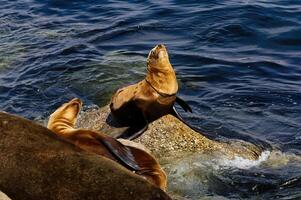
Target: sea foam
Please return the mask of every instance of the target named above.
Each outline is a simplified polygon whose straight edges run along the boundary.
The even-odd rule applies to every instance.
[[[260,165],[260,164],[268,159],[271,153],[270,151],[263,151],[257,160],[253,160],[247,159],[237,156],[236,155],[234,159],[223,159],[219,160],[219,165],[225,167],[235,167],[241,169],[248,169],[252,167]]]

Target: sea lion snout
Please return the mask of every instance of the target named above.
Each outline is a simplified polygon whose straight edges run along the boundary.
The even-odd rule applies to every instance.
[[[150,52],[148,56],[148,59],[155,59],[155,60],[159,59],[168,58],[168,55],[167,50],[164,44],[159,44],[155,46]]]
[[[159,53],[161,51],[166,51],[167,50],[164,44],[159,44],[157,45],[151,50],[154,51],[157,53]]]
[[[72,124],[76,123],[75,122],[75,120],[82,107],[82,102],[80,99],[76,98],[73,99],[69,101],[70,102],[65,103],[61,106],[54,112],[50,115],[49,122],[47,127],[51,129],[52,128],[49,124],[56,124],[53,122],[62,120],[66,122],[67,121]]]
[[[156,45],[155,49],[160,50],[166,50],[166,48],[164,44],[159,44],[157,45]]]
[[[66,108],[67,109],[71,109],[70,112],[72,109],[72,112],[77,113],[75,114],[79,113],[79,112],[81,109],[83,104],[81,100],[79,98],[75,98],[71,100],[67,103]]]
[[[81,100],[78,98],[74,98],[69,102],[70,106],[71,104],[75,104],[79,106],[80,107],[82,107],[82,103],[83,104]]]
[[[67,103],[67,109],[68,109],[72,112],[74,112],[74,114],[78,114],[80,111],[82,107],[83,103],[79,98],[75,98],[73,99]]]

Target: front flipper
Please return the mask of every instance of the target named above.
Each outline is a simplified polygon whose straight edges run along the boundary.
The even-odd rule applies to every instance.
[[[118,139],[122,138],[120,139],[125,139],[132,140],[137,138],[145,132],[148,128],[148,124],[149,124],[146,118],[144,117],[143,123],[137,123],[137,126],[132,126],[130,127],[118,136],[117,137]]]
[[[179,104],[184,110],[186,113],[188,111],[192,113],[192,109],[191,108],[188,104],[187,102],[180,98],[181,97],[176,96],[176,100],[175,100],[177,104]]]
[[[124,145],[115,139],[102,133],[97,132],[93,132],[93,136],[106,147],[107,147],[110,152],[115,156],[115,158],[131,170],[137,171],[141,170],[140,166],[137,163],[135,159],[135,156],[132,151],[131,148]]]
[[[148,121],[145,115],[141,109],[137,106],[137,102],[133,100],[126,103],[120,108],[117,110],[112,110],[111,108],[111,115],[116,122],[123,126],[130,127],[118,135],[114,136],[114,138],[119,138],[132,140],[138,137],[144,132],[147,130],[148,126]]]

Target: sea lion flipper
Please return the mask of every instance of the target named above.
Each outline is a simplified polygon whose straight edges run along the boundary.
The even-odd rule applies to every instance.
[[[174,107],[173,105],[171,112],[169,113],[174,116],[180,120],[182,122],[193,130],[197,132],[199,132],[199,130],[194,127],[184,120],[181,115],[180,115],[176,109],[175,105]]]
[[[177,104],[179,104],[185,111],[186,113],[188,111],[192,113],[192,110],[190,106],[189,106],[187,102],[180,98],[181,97],[176,96],[176,100],[175,100]]]
[[[121,162],[127,166],[129,168],[135,171],[141,170],[135,159],[135,157],[131,150],[131,147],[128,147],[124,145],[115,139],[108,136],[106,136],[100,133],[99,132],[97,137],[95,138],[99,140],[99,142],[100,142],[107,147],[110,152]]]
[[[139,129],[141,130],[137,130],[137,127],[135,132],[134,130],[132,135],[131,133],[131,136],[127,139],[132,140],[138,137],[148,129],[148,123],[145,119],[145,125],[141,128]]]
[[[130,127],[118,136],[116,137],[119,139],[123,139],[132,140],[138,137],[148,129],[148,124],[149,124],[146,119],[145,117],[145,123],[141,125],[137,126],[132,126]]]
[[[147,118],[143,112],[134,104],[134,101],[127,103],[127,110],[123,110],[124,113],[126,113],[130,112],[130,114],[127,114],[126,117],[124,117],[125,120],[129,122],[129,128],[128,128],[119,135],[114,138],[121,139],[125,139],[132,140],[138,137],[144,132],[148,129],[148,123],[149,125]]]

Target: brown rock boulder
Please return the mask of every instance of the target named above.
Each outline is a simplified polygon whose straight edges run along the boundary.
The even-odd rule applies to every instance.
[[[237,156],[247,159],[251,159],[254,160],[258,158],[262,150],[254,145],[243,141],[233,141],[230,143],[224,143],[211,140],[201,134],[196,132],[171,115],[167,115],[151,123],[147,131],[143,135],[133,141],[144,144],[151,152],[151,153],[162,161],[165,158],[186,156],[188,154],[197,152],[199,153],[221,155],[231,159]],[[84,112],[82,112],[78,120],[78,127],[94,130],[99,130],[112,136],[123,131],[124,128],[120,128],[118,123],[111,118],[109,106],[105,106],[101,108],[91,108]]]
[[[122,166],[108,159],[86,152],[67,142],[59,138],[53,133],[47,129],[28,120],[5,113],[0,112],[0,189],[12,199],[56,199],[54,200],[101,199],[105,200],[112,199],[170,199],[163,191],[122,167]]]

